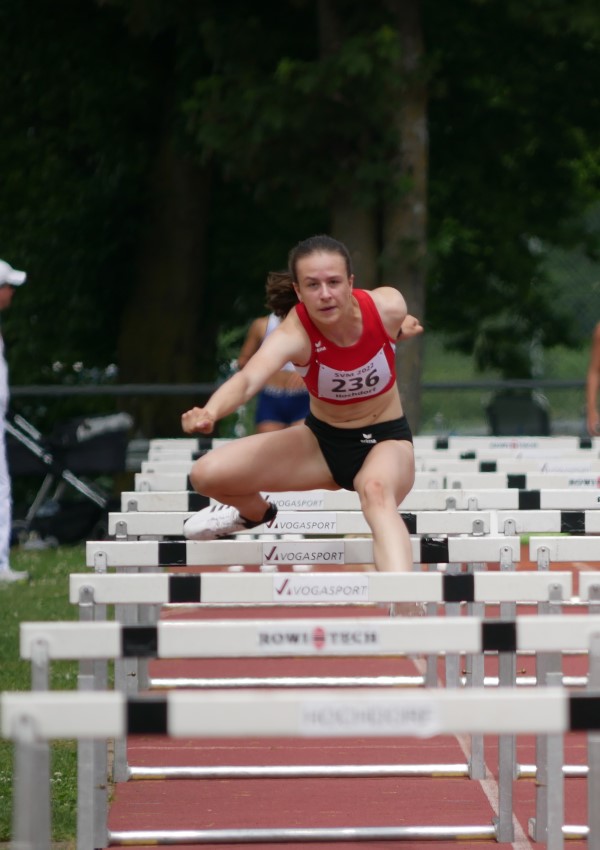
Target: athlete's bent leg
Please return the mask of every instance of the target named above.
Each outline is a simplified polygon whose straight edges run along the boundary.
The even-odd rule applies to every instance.
[[[196,461],[190,473],[190,480],[195,490],[225,505],[233,507],[240,516],[223,516],[223,527],[217,530],[221,535],[243,529],[235,528],[228,532],[229,520],[235,525],[239,518],[249,526],[263,521],[271,504],[260,493],[273,491],[322,489],[339,489],[333,480],[314,436],[303,423],[301,426],[239,439],[214,449]],[[184,531],[191,534],[193,528],[202,533],[205,512],[199,512],[195,521]]]
[[[413,486],[415,474],[413,445],[408,441],[394,441],[388,440],[374,446],[354,480],[354,485],[360,497],[362,511],[373,535],[374,564],[378,571],[389,571],[410,572],[413,566],[412,549],[409,533],[398,511],[398,505],[402,502]]]

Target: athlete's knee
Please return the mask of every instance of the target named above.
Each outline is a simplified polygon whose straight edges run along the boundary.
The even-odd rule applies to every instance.
[[[383,506],[391,497],[391,491],[379,477],[366,478],[357,489],[358,489],[362,509],[367,510]]]
[[[189,476],[190,482],[196,492],[206,495],[211,495],[214,490],[218,488],[219,478],[219,464],[215,462],[214,458],[208,453],[196,461],[192,467]]]

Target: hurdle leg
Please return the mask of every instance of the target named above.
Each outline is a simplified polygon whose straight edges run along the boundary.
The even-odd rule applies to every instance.
[[[115,660],[114,668],[115,690],[128,695],[132,695],[139,692],[139,666],[137,658],[123,658]],[[113,769],[113,777],[115,782],[127,781],[129,777],[129,770],[127,760],[127,739],[123,738],[114,740]],[[141,606],[124,604],[115,606],[115,619],[125,626],[132,625],[138,625]],[[124,568],[118,571],[138,573],[138,568]]]
[[[138,621],[140,625],[156,626],[159,620],[161,605],[138,605]],[[138,659],[137,675],[137,691],[150,689],[149,661],[145,658]],[[152,573],[157,573],[163,571],[158,567],[148,567],[145,572]]]
[[[535,816],[529,821],[529,829],[530,835],[535,841],[546,842],[548,835],[549,803],[548,797],[549,757],[554,759],[554,753],[548,750],[550,741],[549,736],[539,735],[536,739],[536,795]],[[546,687],[556,674],[556,680],[562,684],[562,658],[560,653],[539,653],[536,659],[536,668],[537,686]],[[555,614],[560,611],[559,599],[553,599],[551,594],[551,601],[539,603],[538,610],[539,615]],[[552,746],[556,748],[556,742],[552,742]]]
[[[430,654],[426,656],[425,663],[426,663],[424,681],[424,686],[430,688],[434,688],[438,686],[438,656]],[[425,607],[426,615],[432,617],[437,615],[437,603],[428,602]],[[436,571],[438,564],[430,564],[425,568],[429,571]],[[423,564],[414,564],[414,570],[423,571]]]
[[[598,804],[600,789],[600,734],[589,732],[588,737],[588,844],[589,850],[600,850],[600,808]],[[600,635],[596,634],[591,638],[589,654],[589,689],[598,689],[600,685]]]
[[[39,820],[40,824],[47,824],[49,831],[51,822],[51,805],[50,774],[51,764],[50,743],[40,741],[35,743],[31,743],[28,748],[27,762],[32,761],[34,769],[40,777],[48,777],[48,783],[40,783],[37,791],[36,806],[40,808]],[[36,641],[31,652],[31,688],[35,691],[49,691],[49,655],[47,643],[43,641]],[[39,840],[42,844],[46,836],[42,833]],[[50,840],[49,832],[46,839]],[[30,768],[26,767],[26,771]]]
[[[499,814],[496,824],[498,842],[512,842],[514,838],[513,813],[513,783],[516,776],[516,747],[514,735],[500,735],[498,740],[499,808]],[[499,679],[499,687],[516,687],[516,652],[501,652],[498,659]],[[504,619],[514,619],[516,612],[516,605],[513,601],[500,604],[500,616]]]
[[[77,740],[77,786],[78,790],[77,821],[77,850],[87,850],[106,846],[108,842],[107,820],[108,814],[108,761],[107,742],[99,740]],[[78,679],[78,690],[107,690],[107,661],[80,661]],[[92,589],[83,587],[81,591],[79,603],[80,622],[96,621],[98,614],[101,620],[106,618],[105,606],[95,606]]]
[[[446,688],[456,688],[460,686],[461,680],[461,673],[460,668],[461,656],[455,653],[446,653],[445,660]],[[456,617],[460,616],[461,607],[460,603],[452,602],[448,602],[445,606],[446,616]],[[446,574],[455,575],[461,572],[461,563],[452,563],[446,565]]]
[[[469,778],[474,779],[485,779],[484,735],[471,735],[471,750],[469,760]],[[468,654],[466,658],[466,681],[468,686],[475,687],[483,687],[485,674],[485,655],[481,653],[477,655]],[[467,611],[469,616],[484,618],[485,614],[485,605],[481,602],[473,602],[467,604]],[[485,565],[481,563],[475,563],[468,566],[470,572],[484,571]]]
[[[563,735],[547,735],[546,753],[547,757],[546,769],[547,789],[547,803],[548,809],[547,814],[546,837],[547,850],[563,850],[564,844],[563,828],[564,820],[564,775],[563,771],[564,753],[564,746]],[[562,685],[562,671],[548,674],[547,685],[559,687]]]
[[[15,850],[47,850],[50,846],[51,836],[50,785],[48,743],[36,740],[34,725],[29,716],[20,716],[14,738],[14,765],[12,838],[11,847]]]

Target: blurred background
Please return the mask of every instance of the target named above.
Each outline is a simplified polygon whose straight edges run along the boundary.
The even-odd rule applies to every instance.
[[[0,77],[0,257],[28,273],[28,282],[1,321],[10,367],[14,409],[46,434],[68,417],[126,412],[132,416],[131,438],[178,436],[180,414],[226,376],[251,319],[263,313],[266,272],[286,267],[289,248],[309,235],[326,231],[346,242],[353,256],[358,287],[397,286],[426,328],[424,337],[399,346],[400,385],[415,433],[490,433],[490,404],[508,412],[512,398],[544,411],[544,426],[553,433],[583,433],[584,381],[592,329],[600,317],[600,110],[599,106],[600,6],[590,0],[372,0],[280,0],[211,2],[194,0],[4,0],[0,7],[2,70]],[[249,410],[222,425],[224,435],[252,420]]]

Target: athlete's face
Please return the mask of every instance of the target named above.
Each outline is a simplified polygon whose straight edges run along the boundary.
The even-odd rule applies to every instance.
[[[340,254],[329,252],[316,252],[298,260],[296,267],[298,283],[294,284],[297,296],[305,305],[310,317],[320,322],[331,322],[337,320],[350,303],[353,281],[353,276],[348,276],[345,260]]]

